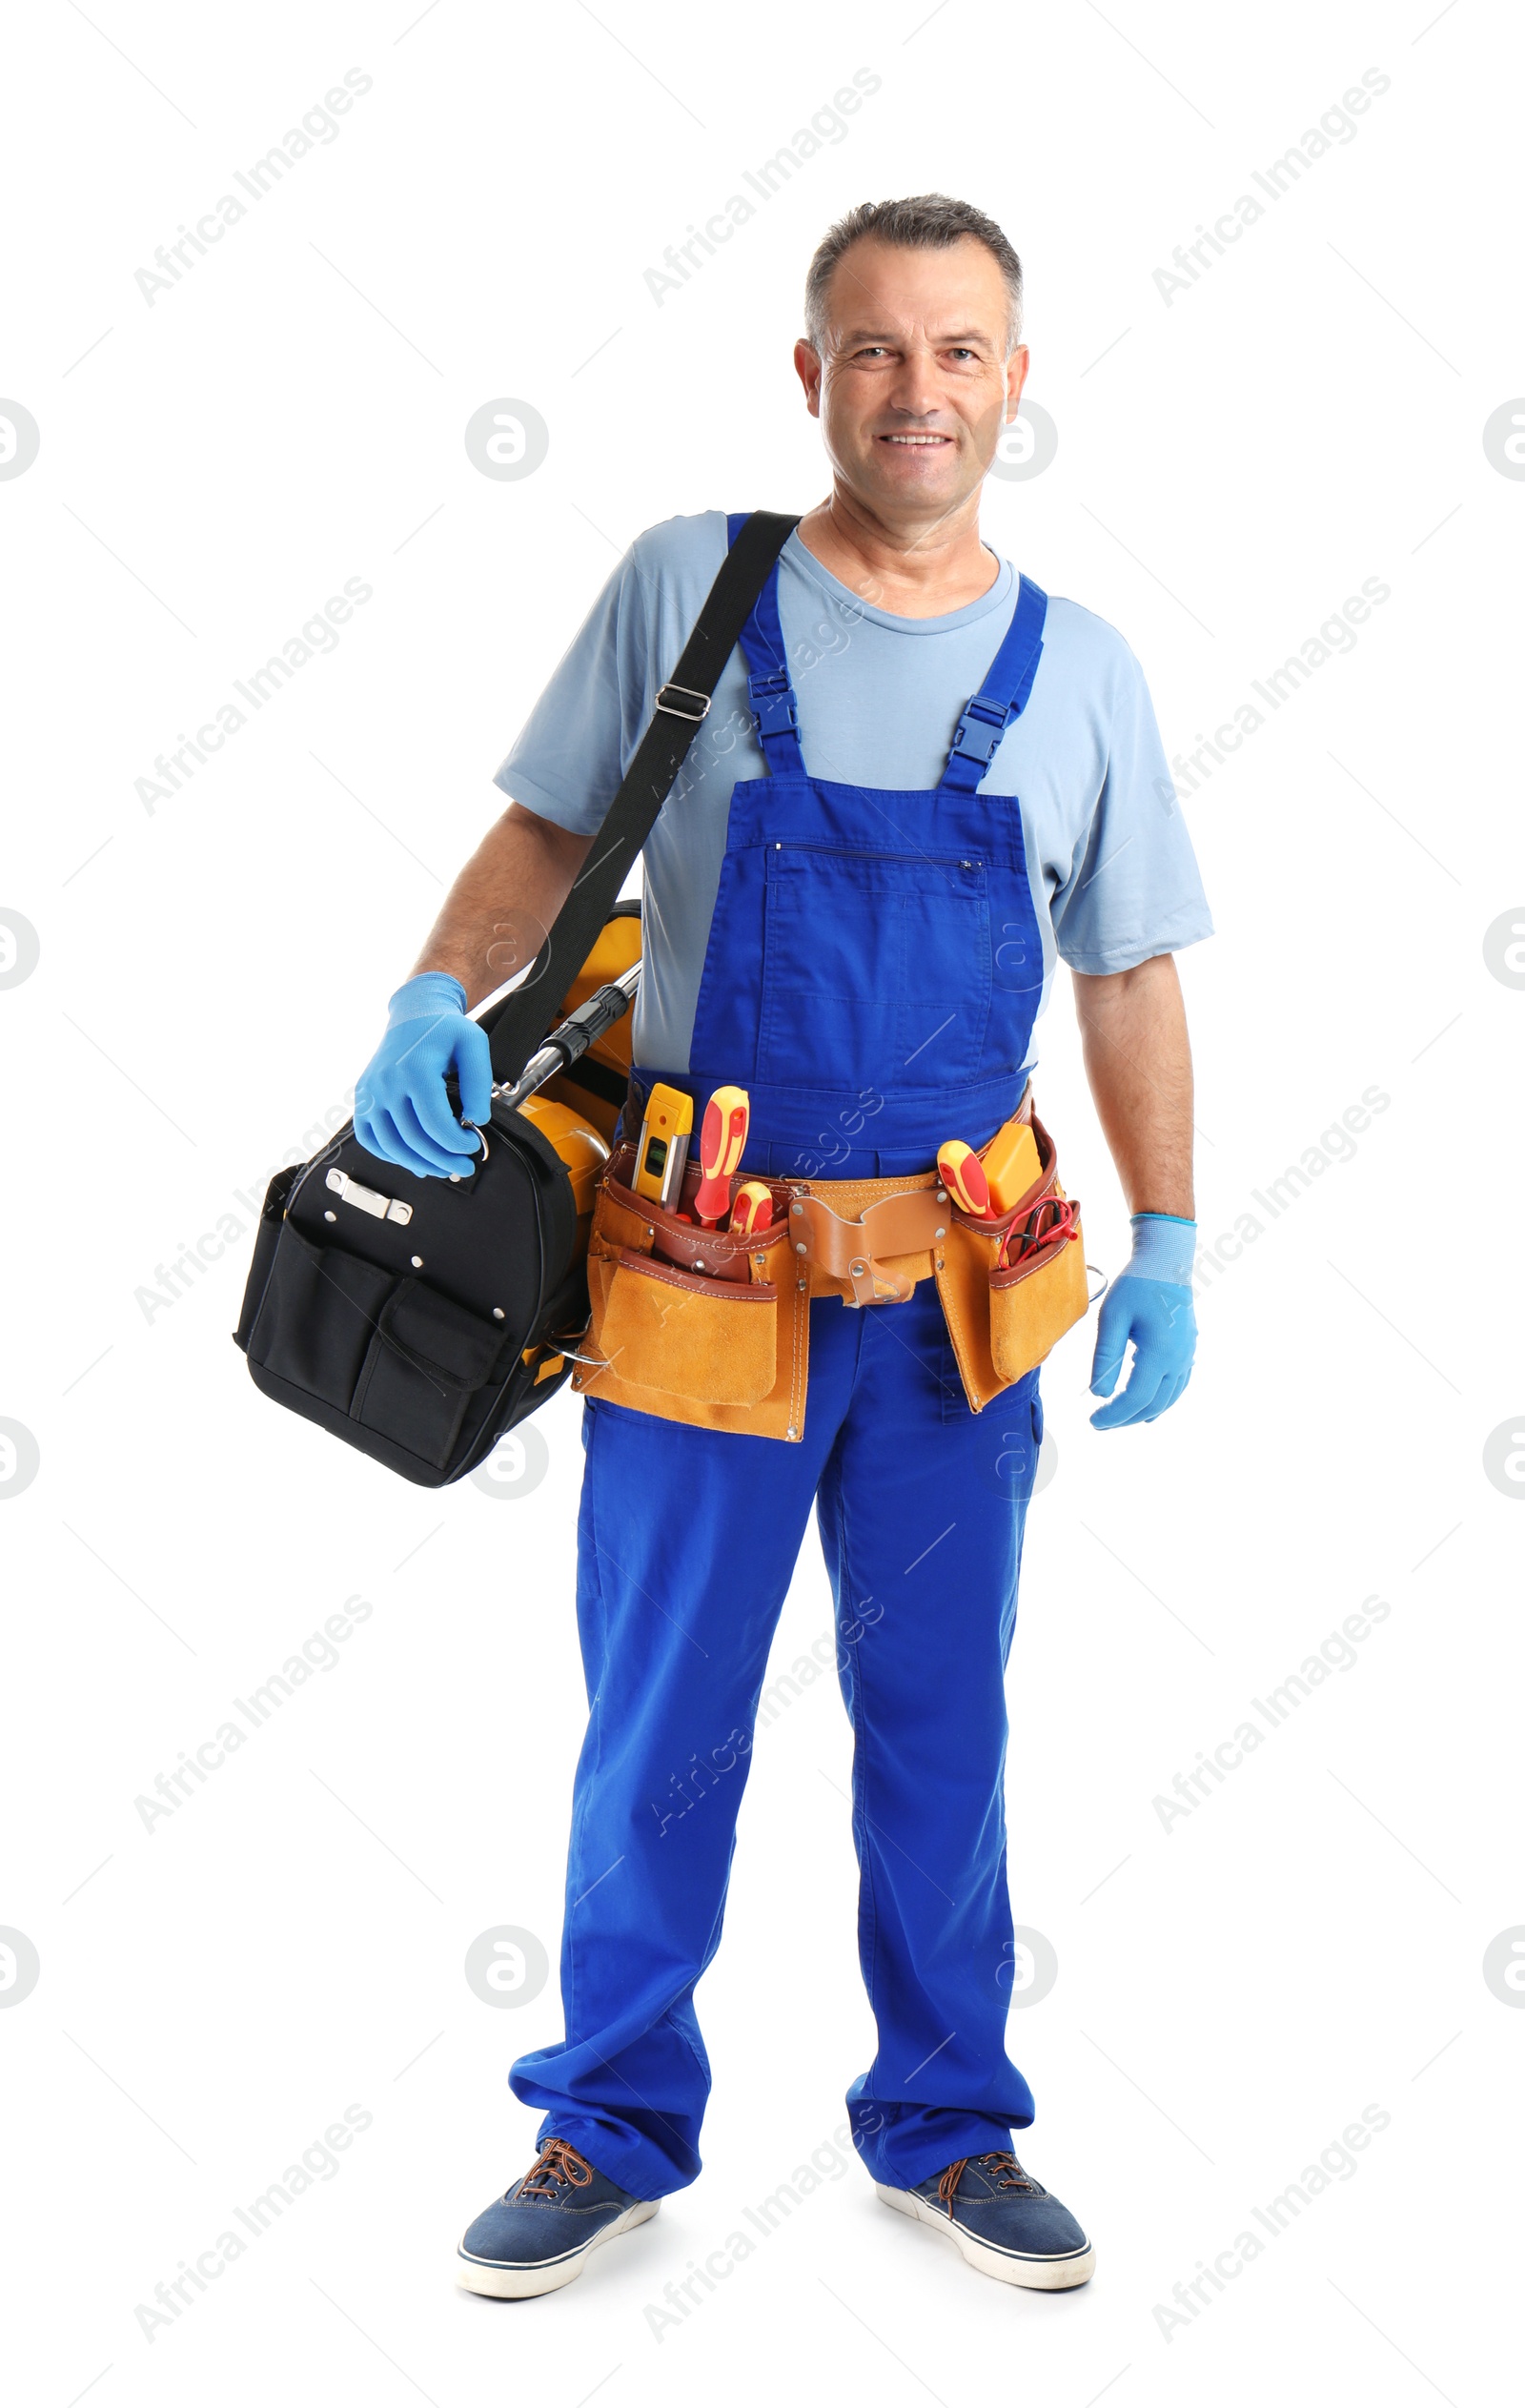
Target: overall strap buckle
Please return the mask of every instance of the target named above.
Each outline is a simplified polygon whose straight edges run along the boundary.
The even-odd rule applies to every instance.
[[[786,668],[773,671],[753,673],[748,680],[749,698],[758,722],[760,735],[764,742],[771,737],[798,735],[798,716],[795,699]]]
[[[957,726],[950,749],[951,754],[979,764],[986,770],[993,760],[1011,715],[1010,705],[984,693],[970,699]]]
[[[1047,602],[1047,594],[1024,574],[1010,622],[986,674],[984,687],[967,704],[957,726],[941,783],[942,790],[965,795],[975,792],[990,766],[1008,724],[1023,711],[1030,694],[1042,650]]]

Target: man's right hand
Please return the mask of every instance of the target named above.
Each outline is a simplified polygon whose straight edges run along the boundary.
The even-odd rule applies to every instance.
[[[453,1115],[443,1083],[447,1071],[456,1072],[463,1120],[485,1125],[490,1115],[492,1074],[489,1041],[484,1030],[466,1016],[466,991],[458,979],[445,972],[430,971],[413,977],[391,998],[388,1029],[378,1050],[356,1084],[354,1122],[357,1142],[376,1157],[419,1176],[472,1176],[480,1143],[476,1128],[463,1126]]]

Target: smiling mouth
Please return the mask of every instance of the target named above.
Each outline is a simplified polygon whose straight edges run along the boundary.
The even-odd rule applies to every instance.
[[[918,434],[897,433],[888,433],[878,436],[875,439],[897,447],[928,449],[951,444],[953,439],[949,436],[936,433]]]

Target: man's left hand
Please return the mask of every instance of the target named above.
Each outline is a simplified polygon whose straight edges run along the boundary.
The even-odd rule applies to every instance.
[[[1095,1428],[1109,1429],[1155,1419],[1176,1402],[1190,1378],[1197,1336],[1190,1276],[1195,1240],[1195,1223],[1173,1216],[1149,1214],[1133,1215],[1133,1251],[1127,1268],[1111,1284],[1101,1305],[1090,1385],[1091,1393],[1110,1399],[1089,1418]],[[1116,1388],[1129,1340],[1135,1355],[1126,1385]]]

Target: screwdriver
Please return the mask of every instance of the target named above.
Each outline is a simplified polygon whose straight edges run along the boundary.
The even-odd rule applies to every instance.
[[[773,1216],[773,1199],[769,1188],[761,1180],[749,1179],[739,1189],[731,1211],[728,1227],[732,1233],[749,1236],[760,1235],[771,1228]]]
[[[985,1168],[978,1154],[963,1141],[948,1140],[939,1148],[936,1159],[939,1177],[955,1203],[973,1217],[987,1218],[991,1214],[990,1194]]]
[[[705,1108],[700,1142],[702,1179],[693,1200],[695,1217],[702,1227],[716,1228],[730,1202],[730,1179],[744,1149],[749,1122],[749,1096],[744,1089],[725,1084],[714,1091]]]

